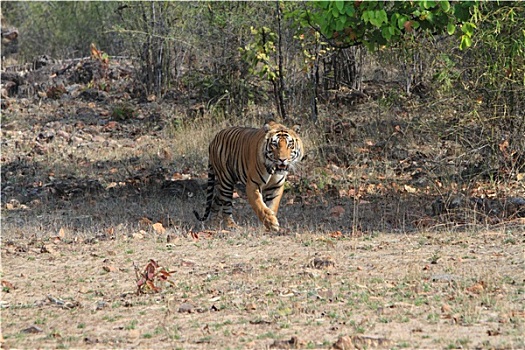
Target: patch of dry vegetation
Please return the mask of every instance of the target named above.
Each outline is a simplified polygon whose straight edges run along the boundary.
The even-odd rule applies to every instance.
[[[242,228],[235,232],[205,230],[191,213],[204,207],[208,142],[216,131],[230,124],[257,126],[263,124],[262,107],[249,108],[244,119],[229,118],[208,106],[198,113],[187,102],[155,101],[136,102],[120,90],[100,97],[100,91],[81,89],[56,98],[9,99],[2,113],[2,347],[106,348],[137,347],[196,348],[337,347],[437,348],[523,348],[523,205],[506,199],[524,197],[523,168],[502,168],[493,178],[482,172],[468,173],[486,153],[473,141],[471,125],[458,125],[456,115],[466,113],[467,107],[442,107],[437,114],[434,103],[416,100],[386,103],[386,97],[354,105],[326,105],[318,124],[304,123],[302,130],[308,157],[289,179],[279,218],[286,231],[278,236],[263,231],[240,189],[233,214]],[[159,293],[138,294],[134,265],[142,268],[152,258],[169,272],[174,285],[155,282]],[[504,161],[508,147],[503,144],[500,151]]]
[[[408,235],[379,234],[356,237],[323,235],[316,232],[302,232],[285,236],[275,236],[254,229],[189,237],[171,228],[159,235],[152,230],[142,234],[133,229],[82,241],[75,233],[40,240],[15,237],[4,239],[2,250],[3,264],[2,330],[4,347],[99,348],[148,347],[165,348],[264,348],[289,344],[290,348],[330,348],[335,342],[362,341],[370,347],[401,348],[476,348],[514,349],[523,348],[523,256],[520,244],[521,234],[515,232],[439,233],[424,232]],[[150,257],[171,272],[170,283],[156,283],[159,293],[136,294],[137,286],[133,264],[144,266]]]

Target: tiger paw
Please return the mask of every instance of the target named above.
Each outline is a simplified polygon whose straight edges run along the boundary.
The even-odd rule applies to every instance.
[[[238,226],[235,221],[234,221],[232,217],[226,217],[225,220],[226,226],[230,229],[235,229],[239,228],[239,224]]]
[[[279,223],[275,215],[267,215],[264,220],[263,223],[267,230],[274,231],[279,231],[280,225],[279,227]]]

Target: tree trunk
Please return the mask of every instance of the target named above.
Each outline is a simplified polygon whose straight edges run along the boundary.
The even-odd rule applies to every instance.
[[[277,87],[277,91],[276,91],[278,107],[279,114],[282,120],[286,120],[287,118],[285,106],[285,95],[284,97],[285,87],[283,69],[282,41],[282,30],[281,26],[282,16],[279,1],[276,1],[277,18],[278,30],[278,66]]]

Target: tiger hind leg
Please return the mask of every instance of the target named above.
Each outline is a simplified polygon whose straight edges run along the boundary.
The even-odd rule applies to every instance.
[[[221,207],[222,214],[223,220],[227,228],[232,229],[239,228],[234,219],[232,214],[233,210],[233,202],[232,204],[234,186],[229,184],[221,183],[218,187],[219,199],[218,201]]]

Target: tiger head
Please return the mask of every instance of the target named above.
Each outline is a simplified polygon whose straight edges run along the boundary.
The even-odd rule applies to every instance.
[[[297,162],[301,160],[303,153],[303,145],[301,140],[298,136],[296,132],[298,132],[298,126],[295,126],[291,129],[272,121],[264,125],[265,137],[264,159],[266,168],[270,174],[277,173],[286,174]]]

